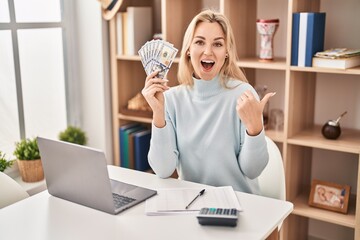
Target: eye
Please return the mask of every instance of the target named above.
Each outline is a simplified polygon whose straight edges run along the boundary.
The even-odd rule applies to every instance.
[[[202,40],[196,40],[195,43],[197,45],[204,45],[204,41]]]
[[[216,47],[222,47],[223,45],[223,43],[221,42],[215,42],[214,45]]]

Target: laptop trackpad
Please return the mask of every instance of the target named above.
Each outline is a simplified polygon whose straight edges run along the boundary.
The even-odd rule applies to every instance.
[[[141,189],[141,187],[129,184],[122,182],[117,181],[112,179],[110,179],[112,192],[117,194],[135,198],[137,197],[138,193],[137,189]]]

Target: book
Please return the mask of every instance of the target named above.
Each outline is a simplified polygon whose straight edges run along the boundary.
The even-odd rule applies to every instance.
[[[135,157],[134,140],[134,136],[135,134],[140,132],[147,131],[147,129],[142,129],[142,128],[137,131],[135,131],[129,134],[128,139],[128,156],[129,168],[131,169],[135,169]]]
[[[148,155],[150,144],[151,134],[151,130],[145,130],[138,132],[134,133],[133,138],[134,136],[134,170],[145,171],[151,168],[150,167],[148,161]]]
[[[324,47],[325,27],[326,13],[309,13],[308,16],[308,27],[306,45],[305,66],[311,67],[312,65],[312,59],[314,55],[316,52],[323,51]]]
[[[305,54],[306,50],[307,32],[307,27],[308,13],[300,13],[299,22],[299,37],[298,55],[297,66],[305,66]]]
[[[360,56],[352,56],[354,57],[334,58],[328,58],[314,57],[313,60],[313,64],[312,62],[313,67],[329,68],[338,69],[345,69],[355,67],[360,65]]]
[[[152,7],[127,7],[127,47],[127,55],[136,55],[143,44],[144,45],[148,41],[152,39]]]
[[[308,67],[312,67],[312,58],[316,52],[323,51],[324,47],[324,41],[325,25],[326,13],[304,12],[299,13],[294,13],[293,16],[294,21],[293,24],[293,32],[292,47],[292,57],[291,64],[297,66]],[[295,52],[297,47],[297,53]]]
[[[293,15],[292,30],[291,55],[291,65],[293,66],[297,66],[298,64],[298,57],[299,39],[299,32],[300,14],[298,13],[294,13]]]
[[[129,134],[128,139],[128,147],[129,155],[128,153],[129,157],[128,155],[129,161],[128,159],[129,163],[129,167],[130,169],[134,169],[134,149],[133,138],[134,140],[133,136],[135,133],[136,132]]]
[[[140,129],[135,129],[135,131],[130,132],[128,136],[128,145],[127,158],[125,153],[125,158],[127,161],[127,167],[131,169],[135,169],[135,158],[134,141],[134,135],[137,133],[144,131],[146,131],[146,128],[138,128]]]
[[[123,132],[124,140],[121,151],[123,151],[123,159],[121,159],[121,166],[127,168],[129,168],[130,164],[129,159],[129,135],[133,133],[144,129],[144,126],[140,126],[142,125],[134,127],[133,128],[127,129]]]
[[[346,58],[360,55],[360,49],[356,49],[340,48],[330,48],[332,49],[328,49],[322,52],[317,52],[315,55],[315,57],[328,58],[334,59],[339,58]]]
[[[128,55],[128,29],[127,16],[127,12],[123,12],[121,13],[122,19],[122,35],[123,41],[122,39],[123,49],[123,53],[124,55]]]
[[[146,215],[165,215],[172,214],[187,213],[197,211],[204,207],[225,208],[234,208],[238,210],[238,211],[242,211],[243,209],[237,197],[236,196],[235,192],[231,186],[225,186],[221,187],[206,187],[204,193],[201,197],[197,198],[195,202],[187,209],[185,208],[192,200],[202,189],[196,188],[186,188],[164,189],[157,189],[157,195],[151,198],[146,200],[145,211]]]
[[[117,49],[117,55],[123,55],[124,53],[124,43],[123,38],[124,40],[123,29],[124,29],[123,24],[123,14],[122,12],[118,12],[116,15],[116,31]]]
[[[136,123],[132,123],[128,124],[125,125],[121,126],[120,125],[119,132],[119,139],[120,157],[120,166],[122,166],[123,168],[124,164],[125,154],[127,150],[127,148],[125,145],[125,131],[132,128],[141,126],[140,124]]]

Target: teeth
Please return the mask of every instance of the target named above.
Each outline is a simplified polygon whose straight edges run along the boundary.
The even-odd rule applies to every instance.
[[[202,60],[202,62],[207,63],[214,63],[214,61],[208,60]]]

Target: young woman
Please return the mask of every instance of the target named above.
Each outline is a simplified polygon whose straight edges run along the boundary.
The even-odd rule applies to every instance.
[[[247,83],[247,79],[236,64],[237,57],[234,37],[229,22],[223,14],[209,10],[205,10],[194,17],[185,32],[179,65],[178,77],[179,85],[170,89],[166,84],[168,80],[155,77],[157,72],[152,73],[147,77],[142,93],[153,111],[152,136],[148,157],[150,165],[156,174],[163,178],[169,177],[176,169],[180,179],[216,186],[232,185],[235,190],[259,194],[257,178],[268,163],[268,155],[262,119],[262,112],[267,101],[275,93],[269,93],[260,102],[254,88]]]

